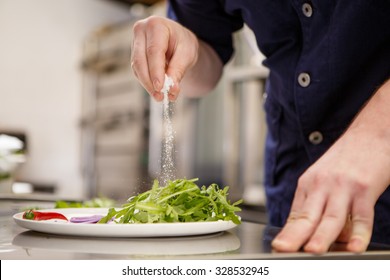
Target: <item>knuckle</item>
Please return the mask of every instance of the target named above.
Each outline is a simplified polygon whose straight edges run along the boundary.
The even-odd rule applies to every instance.
[[[340,221],[338,222],[343,223],[345,222],[345,219],[342,218],[342,216],[336,213],[332,212],[326,212],[328,213],[324,213],[323,219],[324,219],[331,222],[336,222]]]
[[[299,189],[306,189],[304,188],[308,185],[309,181],[307,177],[307,176],[304,175],[298,178],[297,187]]]
[[[131,62],[131,66],[133,70],[139,69],[140,65],[141,67],[141,63],[140,59],[139,59],[135,57],[134,57]]]
[[[151,28],[155,28],[160,26],[161,24],[161,18],[157,16],[153,15],[149,17],[145,20],[145,23],[148,29]]]
[[[313,232],[318,226],[321,220],[321,215],[317,215],[310,211],[311,210],[305,210],[307,211],[303,211],[299,212],[296,219],[299,223],[299,225],[305,228],[309,231]]]
[[[313,225],[315,221],[314,220],[312,216],[313,215],[309,215],[311,214],[307,212],[301,212],[298,217],[297,219],[303,221],[304,221],[311,225],[312,223]]]
[[[365,195],[368,191],[369,193],[370,188],[369,184],[366,184],[365,182],[354,180],[352,184],[356,194],[359,195]]]
[[[136,22],[135,22],[132,29],[133,29],[133,33],[136,34],[138,34],[143,28],[143,24],[145,23],[141,20]]]
[[[161,25],[161,17],[153,15],[151,16],[141,20],[136,21],[133,25],[133,32],[136,33],[142,31],[146,28],[147,29],[158,27]]]
[[[309,190],[313,190],[313,188],[314,182],[312,177],[305,173],[305,174],[301,176],[298,180],[297,185],[297,191],[299,191],[305,193],[305,194],[309,192]]]
[[[333,184],[336,180],[330,176],[331,175],[325,172],[309,172],[311,171],[307,172],[298,179],[298,187],[302,188],[304,191],[313,193],[317,192],[321,192],[325,186],[326,187],[332,186],[335,184]]]
[[[343,174],[336,174],[334,178],[335,185],[337,186],[353,192],[356,196],[365,196],[370,190],[370,184],[365,181],[365,180],[361,178],[357,178],[356,176],[350,176]]]
[[[317,172],[312,175],[312,182],[313,188],[318,189],[318,187],[324,184],[328,184],[330,181],[331,180],[329,174],[322,172]]]
[[[287,222],[303,222],[311,227],[314,227],[317,222],[317,221],[309,212],[305,211],[301,212],[291,212],[287,220]]]
[[[371,224],[371,220],[368,216],[364,215],[360,215],[356,214],[352,216],[352,224],[358,224],[369,225]]]

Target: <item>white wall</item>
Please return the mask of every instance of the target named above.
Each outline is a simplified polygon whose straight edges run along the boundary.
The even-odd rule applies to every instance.
[[[82,41],[90,31],[103,24],[127,19],[129,14],[126,8],[100,0],[0,0],[0,130],[8,129],[25,131],[28,136],[30,151],[28,161],[21,169],[18,175],[19,179],[43,183],[55,183],[59,188],[59,195],[72,198],[81,198],[84,194],[80,165],[80,131],[78,126],[81,112],[82,76],[79,66],[82,54]]]

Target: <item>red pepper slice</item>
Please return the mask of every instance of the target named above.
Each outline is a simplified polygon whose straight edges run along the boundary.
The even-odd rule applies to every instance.
[[[45,220],[56,219],[60,219],[68,221],[68,220],[65,216],[60,213],[54,212],[42,212],[33,210],[29,210],[25,212],[24,211],[23,217],[24,219],[35,220]]]

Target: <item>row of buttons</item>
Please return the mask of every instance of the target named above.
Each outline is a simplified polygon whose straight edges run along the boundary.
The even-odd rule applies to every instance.
[[[305,72],[303,72],[298,75],[298,83],[301,87],[305,88],[309,86],[311,82],[311,78],[309,74]],[[314,145],[317,145],[323,142],[323,136],[321,132],[317,131],[313,131],[313,132],[309,134],[308,140]],[[312,17],[313,13],[313,8],[311,4],[309,3],[304,3],[302,6],[302,14],[308,18]]]

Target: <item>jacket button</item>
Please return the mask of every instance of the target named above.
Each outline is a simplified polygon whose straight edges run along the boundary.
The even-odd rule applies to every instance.
[[[311,17],[313,13],[313,9],[311,5],[308,3],[304,3],[302,6],[302,11],[305,16],[309,18],[310,17]]]
[[[310,133],[309,138],[310,143],[314,145],[318,145],[319,144],[323,141],[323,137],[322,133],[318,131],[313,131],[315,132]]]
[[[310,75],[307,73],[303,72],[298,75],[298,82],[301,87],[308,87],[310,84]]]

